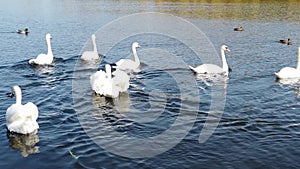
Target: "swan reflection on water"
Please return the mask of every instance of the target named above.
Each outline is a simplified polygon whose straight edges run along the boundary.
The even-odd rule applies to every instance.
[[[53,64],[51,65],[32,65],[33,68],[35,73],[36,74],[38,75],[51,74],[53,73],[55,69],[55,65]]]
[[[22,134],[14,133],[7,131],[7,138],[9,139],[10,147],[15,150],[19,150],[21,154],[23,157],[27,157],[31,154],[34,154],[39,153],[39,147],[35,145],[39,142],[39,138],[37,134],[36,133],[26,134]]]
[[[276,78],[276,82],[286,85],[293,85],[300,84],[300,79],[299,78],[295,78],[283,79]]]
[[[131,104],[129,94],[126,92],[124,92],[120,94],[119,97],[114,99],[102,96],[100,96],[97,94],[93,94],[93,104],[95,107],[96,108],[102,107],[106,107],[110,106],[115,108],[116,109],[121,113],[128,112],[130,110],[130,106]]]
[[[203,90],[204,92],[205,90],[206,89],[204,88],[213,86],[215,85],[224,86],[223,88],[225,93],[223,94],[226,94],[227,84],[227,80],[228,82],[229,77],[222,74],[197,74],[195,75],[197,79],[198,80],[204,83],[206,87],[204,87],[199,86],[199,88]]]
[[[130,101],[130,97],[128,93],[121,93],[118,98],[109,98],[102,96],[97,95],[99,94],[93,94],[92,102],[93,102],[94,107],[92,112],[94,117],[98,122],[101,121],[110,125],[116,126],[120,129],[132,125],[132,120],[131,122],[128,118],[127,120],[126,114],[130,111],[131,102]]]
[[[296,96],[296,97],[300,97],[300,78],[294,78],[286,79],[282,79],[276,78],[276,82],[284,85],[289,85],[293,87],[294,88],[294,92]]]

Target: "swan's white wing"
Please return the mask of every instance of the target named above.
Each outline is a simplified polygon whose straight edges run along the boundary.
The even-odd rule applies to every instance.
[[[113,72],[114,77],[113,79],[116,85],[120,87],[120,91],[123,92],[127,91],[127,90],[129,87],[129,82],[130,78],[129,78],[128,74],[123,71],[119,70],[117,70]]]
[[[122,59],[116,62],[117,67],[118,66],[120,66],[125,60],[126,59]]]
[[[34,103],[30,102],[28,102],[28,103],[24,105],[24,107],[27,113],[27,116],[32,118],[32,120],[36,121],[38,118],[39,113],[38,108]]]
[[[25,113],[26,111],[27,117],[24,124],[27,129],[27,133],[30,133],[40,128],[39,127],[39,126],[37,122],[38,117],[39,113],[38,108],[36,105],[31,102],[29,102],[23,106],[24,110]]]
[[[9,131],[23,134],[27,134],[32,132],[39,128],[38,124],[36,121],[37,115],[38,117],[38,112],[37,108],[34,104],[30,103],[29,104],[23,105],[17,105],[15,104],[11,106],[7,109],[6,115],[7,123],[7,127]]]
[[[83,60],[87,60],[87,61],[91,60],[95,60],[99,59],[99,56],[97,52],[91,51],[86,51],[82,54],[81,59]]]
[[[42,61],[46,59],[47,57],[47,55],[45,54],[39,54],[36,59],[40,61]]]
[[[53,56],[44,54],[39,54],[36,59],[31,59],[29,60],[29,64],[33,64],[44,65],[51,64],[53,61]]]
[[[116,62],[117,68],[117,69],[124,70],[134,70],[138,69],[139,65],[139,63],[132,61],[134,60],[126,59],[121,59],[120,61]]]
[[[200,65],[195,68],[191,66],[189,66],[190,69],[196,73],[203,74],[207,73],[208,71],[206,67],[207,66]]]
[[[12,105],[7,109],[6,114],[6,121],[8,126],[9,124],[14,122],[16,120],[20,118],[18,115],[19,115],[18,112],[20,106],[23,106],[21,105],[14,104]]]
[[[274,74],[279,78],[285,79],[290,78],[299,78],[300,76],[300,70],[294,69],[296,68],[289,67],[285,67],[283,68],[278,72]]]
[[[204,64],[200,65],[195,68],[193,68],[192,66],[188,66],[195,72],[201,74],[215,74],[222,73],[224,72],[222,68],[216,65],[212,64]]]
[[[121,88],[117,85],[115,84],[114,80],[110,79],[105,85],[105,87],[104,96],[114,98],[118,97],[121,90]]]
[[[103,88],[107,80],[106,75],[107,74],[103,71],[102,70],[98,71],[90,76],[90,83],[92,87],[93,90],[97,93],[102,95],[104,93]]]
[[[99,80],[107,78],[106,77],[106,73],[104,71],[100,70],[101,71],[98,71],[94,73],[90,76],[90,83],[92,87],[93,85],[96,81],[98,79]]]
[[[115,79],[115,77],[112,79],[108,79],[105,72],[101,70],[100,70],[90,76],[90,82],[93,90],[97,93],[106,97],[109,97],[114,98],[118,97],[120,90],[121,92],[121,88],[120,86]],[[127,73],[126,75],[128,76]]]

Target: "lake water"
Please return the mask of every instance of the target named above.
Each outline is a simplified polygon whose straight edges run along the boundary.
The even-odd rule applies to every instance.
[[[0,168],[299,168],[300,144],[300,84],[296,82],[288,82],[276,81],[274,73],[286,66],[296,67],[297,63],[297,53],[300,40],[300,20],[299,1],[252,1],[242,2],[212,1],[134,1],[130,0],[76,1],[49,1],[21,1],[0,2],[0,47],[0,72],[1,82],[0,89],[1,111]],[[89,84],[89,75],[107,63],[113,62],[125,57],[131,57],[130,44],[137,40],[142,46],[138,51],[142,64],[140,72],[132,73],[128,92],[123,94],[116,100],[106,99],[94,94]],[[7,96],[13,85],[20,85],[23,93],[23,103],[31,101],[39,107],[38,121],[40,128],[37,134],[23,135],[8,133],[6,128],[5,111],[15,100]],[[228,78],[221,77],[197,77],[188,69],[188,65],[196,65],[210,59],[220,65],[219,49],[222,44],[228,45],[232,52],[226,54],[231,71]],[[45,33],[52,33],[52,47],[55,58],[54,65],[43,67],[33,67],[28,64],[28,60],[46,51]],[[97,36],[97,46],[100,54],[106,55],[99,62],[87,63],[80,61],[80,54],[85,50],[91,49],[90,37],[94,32]],[[139,32],[114,43],[116,39],[132,30],[138,30],[150,28],[144,33]],[[15,30],[29,27],[30,32],[27,36],[15,33]],[[277,40],[292,38],[293,45],[279,44]],[[242,26],[246,31],[236,32],[232,28]],[[151,32],[151,30],[162,30],[161,34]],[[165,16],[171,20],[160,20]],[[167,36],[172,33],[178,36]]]

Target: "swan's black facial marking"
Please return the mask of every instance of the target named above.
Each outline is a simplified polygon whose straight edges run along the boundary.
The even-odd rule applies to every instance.
[[[7,97],[13,98],[15,96],[14,92],[10,92],[12,93],[6,93]]]
[[[230,52],[230,49],[226,46],[225,45],[223,50],[229,52]]]
[[[110,65],[112,74],[114,71],[116,71],[117,67],[118,66],[114,63],[113,63],[111,64]]]
[[[110,65],[112,77],[114,77],[113,72],[114,72],[118,69],[116,67],[118,66],[114,63],[110,64],[108,65]],[[96,70],[98,71],[103,70],[101,71],[105,71],[105,67],[101,66]]]

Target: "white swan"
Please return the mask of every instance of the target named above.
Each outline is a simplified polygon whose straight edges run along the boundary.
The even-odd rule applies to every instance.
[[[117,62],[116,63],[117,66],[115,67],[118,69],[126,71],[126,70],[133,71],[137,70],[139,68],[140,64],[140,62],[139,57],[138,57],[136,48],[140,48],[141,46],[140,47],[139,43],[135,42],[132,45],[132,50],[134,58],[134,60],[126,59],[122,59]]]
[[[276,77],[280,79],[285,79],[296,78],[300,78],[300,46],[298,49],[298,60],[297,67],[295,68],[289,67],[285,67],[280,70],[280,71],[275,73]]]
[[[22,102],[22,95],[21,90],[19,86],[13,86],[12,89],[13,94],[16,96],[16,103],[12,105],[7,109],[6,114],[6,124],[9,131],[12,132],[23,134],[27,134],[31,133],[35,131],[39,128],[39,126],[36,120],[37,120],[38,116],[38,109],[36,105],[31,102],[26,103],[28,104],[22,105],[21,100]]]
[[[91,36],[93,48],[93,51],[87,51],[83,52],[83,53],[81,57],[82,60],[95,60],[99,59],[99,57],[96,44],[96,37],[94,34]]]
[[[225,55],[225,51],[230,52],[230,50],[226,45],[222,45],[221,48],[221,54],[222,64],[222,68],[216,65],[212,64],[204,64],[200,65],[195,68],[191,66],[188,67],[196,73],[203,74],[214,74],[225,73],[223,74],[228,75],[229,69],[226,59]]]
[[[53,61],[54,57],[53,56],[51,45],[51,42],[50,41],[52,38],[50,34],[46,34],[46,41],[48,49],[48,53],[46,54],[39,54],[36,59],[31,59],[29,60],[29,64],[46,65],[50,65]]]
[[[114,98],[118,97],[120,92],[125,92],[129,87],[129,76],[124,72],[120,70],[116,70],[115,72],[111,73],[111,67],[108,63],[105,66],[105,71],[102,70],[98,71],[90,76],[90,83],[92,87],[93,90],[98,94],[102,95],[106,97]],[[111,76],[114,75],[114,77]]]

